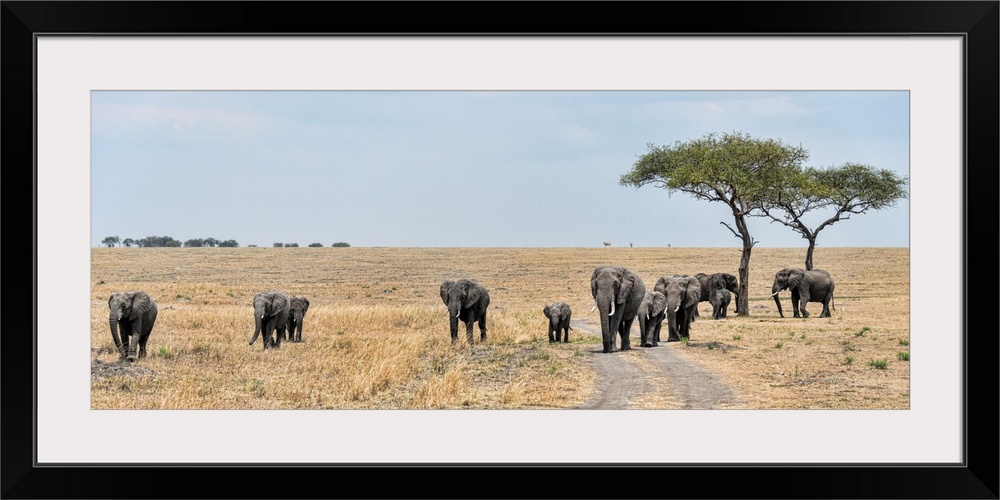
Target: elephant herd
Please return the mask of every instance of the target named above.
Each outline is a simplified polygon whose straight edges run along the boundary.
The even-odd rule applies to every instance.
[[[131,362],[146,357],[146,345],[157,317],[157,303],[143,291],[113,292],[109,299],[109,324],[115,347],[121,358]],[[264,349],[279,347],[283,338],[293,342],[302,342],[303,319],[309,306],[309,300],[304,297],[293,297],[277,290],[270,290],[256,294],[253,301],[255,330],[249,344],[253,345],[262,331],[264,335]]]
[[[638,319],[641,347],[655,347],[661,340],[660,333],[663,320],[667,322],[667,342],[690,338],[690,327],[698,315],[698,303],[708,301],[712,306],[712,318],[717,320],[726,318],[728,306],[739,293],[735,275],[725,273],[660,276],[649,291],[640,275],[624,266],[596,266],[590,279],[594,308],[590,311],[600,310],[603,353],[632,349],[629,337],[633,322]],[[113,292],[109,299],[109,324],[115,347],[122,359],[133,361],[146,357],[146,345],[157,317],[157,304],[144,291]],[[277,289],[256,293],[253,302],[255,330],[250,345],[263,333],[265,350],[279,347],[283,338],[293,342],[302,342],[303,319],[309,306],[308,298],[291,296]],[[458,321],[464,322],[467,342],[472,345],[474,325],[478,324],[481,342],[487,339],[487,309],[491,301],[488,291],[481,283],[471,279],[446,279],[440,286],[440,296],[447,308],[452,343],[458,341]],[[823,307],[820,317],[829,317],[833,302],[834,280],[827,271],[785,268],[775,274],[771,295],[774,299],[780,316],[784,317],[778,293],[790,288],[794,318],[808,318],[807,302],[821,302]],[[549,342],[569,342],[571,308],[564,301],[547,303],[542,311],[549,323],[548,334]]]

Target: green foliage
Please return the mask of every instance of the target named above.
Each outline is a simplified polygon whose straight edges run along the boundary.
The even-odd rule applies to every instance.
[[[136,241],[131,238],[126,238],[121,241],[121,244],[126,247],[130,247],[138,244]]]
[[[229,240],[223,241],[218,243],[219,248],[220,247],[239,247],[239,245],[237,241],[231,239]]]
[[[321,247],[324,245],[321,243],[313,243],[309,244],[309,247]]]
[[[780,341],[776,342],[776,343],[774,347],[777,349],[781,349],[783,346],[783,342]]]
[[[910,360],[910,356],[909,352],[905,351],[900,351],[898,352],[897,353],[897,359],[901,361],[908,361]]]
[[[120,238],[117,236],[108,236],[101,241],[102,245],[109,247],[113,247],[120,243]]]
[[[139,241],[140,245],[138,246],[147,247],[181,247],[183,243],[168,236],[149,236]]]
[[[203,239],[191,239],[184,242],[184,246],[187,247],[201,247],[205,246],[204,241]]]
[[[860,337],[865,335],[864,334],[870,331],[870,328],[867,326],[863,326],[858,332],[854,333],[855,338],[856,337]]]
[[[741,339],[741,335],[737,334],[734,334],[732,338],[735,342],[736,341]]]
[[[350,245],[348,243],[344,242],[337,242],[333,244],[332,243],[332,247],[350,247]]]
[[[888,360],[884,359],[870,359],[868,362],[868,366],[878,369],[882,370],[886,369],[888,364]]]
[[[273,247],[278,248],[280,248],[284,246],[284,244],[279,242],[275,242],[274,244],[273,242]]]
[[[900,339],[899,341],[899,345],[902,346],[909,346],[910,343],[908,339]]]
[[[296,243],[286,243],[285,242],[284,247],[297,247],[300,246]]]
[[[846,356],[843,362],[844,365],[851,365],[855,359],[854,356]]]

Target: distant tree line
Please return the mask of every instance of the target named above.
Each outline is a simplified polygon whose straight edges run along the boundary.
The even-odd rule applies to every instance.
[[[239,243],[232,239],[223,241],[213,238],[195,238],[182,242],[168,236],[150,236],[140,239],[126,238],[122,239],[118,236],[108,236],[102,240],[101,245],[108,247],[114,247],[118,246],[125,247],[240,247]],[[286,247],[299,247],[298,243],[286,243],[276,242],[272,245],[277,248]],[[330,245],[334,247],[351,247],[347,242],[337,242]],[[323,243],[310,243],[308,247],[323,247]],[[249,245],[250,248],[258,245]]]
[[[117,236],[110,236],[103,239],[101,243],[107,247],[123,246],[124,247],[235,247],[239,247],[238,242],[232,239],[223,241],[214,238],[194,239],[190,239],[184,242],[180,241],[168,236],[150,236],[140,239],[136,239],[128,238],[122,239]]]

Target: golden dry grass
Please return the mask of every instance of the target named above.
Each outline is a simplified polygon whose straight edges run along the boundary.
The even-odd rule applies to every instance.
[[[625,265],[639,272],[650,288],[660,275],[737,271],[740,253],[736,248],[685,249],[681,248],[298,248],[97,248],[92,250],[92,408],[256,409],[261,408],[486,408],[569,408],[581,404],[593,389],[594,375],[586,361],[600,339],[572,331],[570,344],[549,345],[542,307],[553,300],[564,300],[573,308],[574,318],[594,320],[588,280],[595,264]],[[897,359],[897,352],[909,352],[909,256],[906,248],[822,248],[816,250],[815,266],[830,271],[837,282],[833,318],[817,318],[821,304],[809,304],[810,319],[779,318],[769,293],[775,270],[802,264],[804,249],[762,249],[752,251],[749,315],[713,321],[708,303],[703,303],[689,343],[668,343],[667,347],[719,374],[739,391],[744,408],[853,408],[904,409],[909,407],[909,362]],[[125,369],[118,369],[107,322],[107,298],[112,292],[142,289],[158,302],[160,313],[148,345],[149,357]],[[255,292],[271,288],[310,298],[311,306],[304,322],[303,343],[283,343],[281,349],[264,352],[261,343],[247,345],[254,328],[250,303]],[[481,281],[491,291],[487,343],[468,347],[460,327],[460,343],[451,345],[445,308],[437,292],[442,280],[467,276]],[[868,361],[886,359],[885,369],[870,368]],[[781,295],[790,317],[789,294]]]

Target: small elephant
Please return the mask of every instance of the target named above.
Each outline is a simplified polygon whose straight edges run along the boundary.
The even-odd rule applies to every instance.
[[[738,300],[738,282],[736,276],[728,273],[716,273],[712,274],[698,273],[693,276],[697,278],[701,287],[701,295],[699,302],[710,301],[711,296],[715,290],[722,288],[729,290]],[[694,317],[700,316],[696,307]]]
[[[549,343],[560,342],[568,343],[569,330],[571,330],[570,323],[572,312],[570,306],[563,302],[554,302],[543,307],[543,313],[549,321],[548,333]]]
[[[709,298],[709,301],[713,308],[713,319],[717,320],[719,319],[726,318],[728,307],[732,299],[732,295],[730,291],[724,288],[716,289]]]
[[[269,290],[255,295],[253,301],[255,328],[253,336],[249,343],[252,346],[263,331],[264,350],[271,348],[280,348],[280,344],[285,332],[290,314],[290,297],[283,292],[275,290]]]
[[[680,275],[670,277],[664,276],[658,279],[653,290],[663,293],[667,299],[666,316],[669,331],[667,342],[679,341],[690,336],[690,325],[700,300],[701,292],[700,282],[697,278]]]
[[[666,298],[660,291],[646,292],[638,310],[637,317],[639,324],[641,339],[641,345],[644,347],[657,347],[660,340],[660,331],[666,312]]]
[[[772,287],[772,296],[776,304],[780,317],[784,317],[778,293],[785,289],[790,289],[794,317],[799,318],[801,309],[801,317],[806,318],[810,314],[805,310],[807,302],[821,302],[824,307],[819,317],[831,317],[830,313],[833,302],[833,296],[835,285],[833,278],[827,271],[818,269],[808,270],[797,268],[784,268],[776,273]]]
[[[109,309],[109,322],[112,338],[121,358],[126,358],[129,362],[146,357],[146,347],[149,336],[154,326],[158,311],[155,301],[142,291],[112,293],[108,301]],[[119,328],[122,334],[119,338]]]
[[[303,320],[310,304],[308,299],[304,297],[297,297],[290,297],[289,315],[287,320],[285,338],[292,342],[301,342],[302,338]]]
[[[619,266],[597,266],[592,274],[591,281],[592,295],[596,304],[592,311],[600,309],[603,349],[604,353],[616,352],[615,333],[620,337],[620,350],[631,350],[629,338],[632,323],[635,319],[646,290],[643,280],[638,274],[627,268]]]
[[[465,322],[467,342],[473,345],[473,325],[478,322],[480,333],[480,342],[484,342],[487,336],[486,315],[490,300],[487,289],[481,284],[474,280],[465,279],[453,280],[447,279],[441,284],[440,291],[441,299],[447,307],[450,320],[450,331],[452,342],[456,342],[458,338],[458,320]]]

